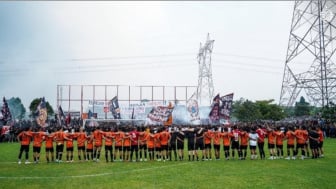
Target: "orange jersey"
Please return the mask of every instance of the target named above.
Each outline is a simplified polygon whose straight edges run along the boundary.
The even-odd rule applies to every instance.
[[[21,132],[18,136],[19,139],[20,137],[21,145],[29,145],[32,138],[32,136],[33,136],[31,131],[25,131]]]
[[[90,136],[87,141],[87,150],[92,150],[93,148],[93,140],[92,136]]]
[[[160,133],[156,133],[154,136],[156,137],[154,137],[155,139],[155,147],[160,148],[161,146],[160,137]]]
[[[240,141],[242,146],[248,146],[249,134],[247,132],[243,131],[242,133],[241,131],[241,138],[240,136],[241,141]]]
[[[274,131],[270,131],[267,133],[268,139],[268,143],[271,144],[275,144],[275,142],[276,136]]]
[[[221,134],[223,138],[223,146],[230,146],[230,144],[231,140],[230,140],[233,136],[233,134],[228,132],[225,132]]]
[[[59,144],[64,144],[64,141],[66,137],[65,133],[63,131],[59,131],[57,132],[56,132],[54,136],[55,136],[56,143]]]
[[[276,135],[276,145],[283,145],[283,141],[285,137],[284,133],[280,131],[279,131],[275,133]]]
[[[159,138],[161,146],[162,145],[168,145],[168,142],[171,136],[169,132],[165,131],[164,131],[160,133],[159,134]]]
[[[290,145],[294,145],[295,143],[295,133],[292,131],[287,131],[286,136],[287,140],[287,144]]]
[[[126,148],[127,147],[131,146],[131,141],[130,136],[127,132],[127,135],[126,133],[123,139],[123,144]]]
[[[33,135],[33,146],[36,147],[40,147],[42,146],[43,138],[45,135],[45,133],[41,131],[39,132],[34,132]]]
[[[82,147],[85,146],[85,143],[87,139],[87,136],[85,132],[78,132],[80,133],[76,133],[75,136],[77,140],[77,145],[78,147]]]
[[[113,133],[111,132],[104,132],[105,144],[105,146],[112,146],[113,144]]]
[[[319,142],[323,142],[324,139],[323,132],[321,129],[318,129],[319,138]]]
[[[67,134],[67,138],[68,138],[71,140],[67,140],[66,143],[66,148],[72,148],[73,146],[73,142],[74,134]]]
[[[115,146],[119,146],[118,147],[122,146],[123,142],[124,134],[124,132],[118,131],[120,132],[116,132],[114,135],[115,139]]]
[[[149,134],[148,132],[141,132],[139,136],[139,144],[142,145],[146,144],[146,141]]]
[[[204,144],[211,144],[211,141],[213,137],[213,132],[210,130],[208,130],[208,131],[204,133]]]
[[[295,134],[297,141],[298,144],[305,144],[306,141],[304,137],[304,131],[300,129],[299,129],[295,131]]]
[[[55,134],[48,134],[50,135],[46,135],[45,138],[45,147],[48,148],[52,148],[53,147],[54,135]]]
[[[220,141],[222,137],[221,133],[217,131],[213,133],[213,143],[216,145],[220,145]]]
[[[151,134],[148,133],[146,140],[147,144],[147,147],[150,148],[154,148],[155,139],[155,135]]]
[[[103,137],[103,133],[99,130],[95,130],[93,133],[94,141],[95,146],[102,146]]]

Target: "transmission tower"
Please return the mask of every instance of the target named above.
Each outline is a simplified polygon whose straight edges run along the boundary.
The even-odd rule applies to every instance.
[[[198,84],[197,91],[197,99],[200,106],[207,106],[211,105],[212,98],[214,97],[214,87],[212,78],[212,74],[211,57],[213,46],[214,40],[210,40],[210,39],[209,32],[207,36],[207,40],[204,45],[203,47],[201,42],[199,52],[197,58],[198,58],[199,70]]]
[[[331,102],[335,104],[336,96],[336,75],[335,56],[336,46],[335,42],[336,32],[336,20],[335,16],[336,10],[336,1],[316,0],[309,1],[295,1],[292,21],[287,52],[279,104],[281,105],[288,106],[293,106],[299,94],[304,92],[310,103],[316,106],[328,106]]]

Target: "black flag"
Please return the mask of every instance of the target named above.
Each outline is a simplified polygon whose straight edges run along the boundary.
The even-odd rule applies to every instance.
[[[120,110],[117,96],[115,96],[109,103],[110,111],[111,111],[114,118],[115,119],[121,119],[120,112]]]
[[[10,112],[7,101],[6,100],[4,96],[3,99],[3,105],[1,110],[2,118],[0,118],[0,119],[3,123],[3,125],[6,125],[8,121],[10,121],[12,118],[11,112]]]

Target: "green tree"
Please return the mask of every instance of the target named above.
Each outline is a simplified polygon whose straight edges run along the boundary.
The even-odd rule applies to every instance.
[[[261,113],[256,105],[256,104],[251,101],[241,98],[240,100],[234,102],[233,104],[233,108],[232,113],[234,117],[241,121],[253,121],[257,120],[261,118]]]
[[[310,115],[310,112],[312,108],[311,107],[305,100],[305,98],[301,96],[300,99],[300,101],[295,103],[295,105],[294,112],[295,116],[301,116]]]
[[[255,103],[259,110],[261,114],[261,119],[266,120],[275,120],[275,121],[283,119],[285,117],[285,113],[284,110],[279,106],[280,105],[274,104],[274,99],[270,99],[272,100],[266,100],[256,101],[256,103]]]
[[[17,119],[22,120],[25,116],[26,110],[23,104],[22,103],[20,98],[16,97],[16,98],[13,97],[11,98],[7,101],[8,103],[9,108],[12,116],[12,119]]]
[[[35,113],[40,102],[41,101],[40,98],[35,98],[31,103],[29,107],[30,113],[30,117],[34,117],[34,113]],[[52,117],[54,114],[54,112],[52,106],[49,104],[50,103],[46,101],[46,105],[48,117]]]

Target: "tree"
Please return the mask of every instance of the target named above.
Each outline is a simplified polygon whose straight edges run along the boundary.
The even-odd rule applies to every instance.
[[[261,119],[266,120],[275,120],[275,121],[283,119],[285,117],[285,113],[284,111],[279,105],[275,104],[274,103],[274,99],[270,99],[272,100],[266,100],[256,101],[256,104],[258,108],[261,113]]]
[[[267,120],[279,120],[284,118],[285,116],[284,110],[278,105],[276,104],[271,104],[275,101],[273,99],[269,100],[264,100],[253,102],[242,98],[239,100],[234,102],[233,107],[233,116],[237,118],[241,121],[246,121]]]
[[[41,101],[40,98],[35,98],[31,103],[29,107],[30,113],[30,117],[34,117],[34,113],[35,113],[40,102]],[[46,102],[46,105],[48,117],[49,117],[53,116],[54,112],[52,106],[48,103],[50,102]]]
[[[295,116],[301,116],[310,115],[310,112],[312,108],[310,107],[309,103],[306,102],[304,97],[302,95],[300,98],[300,101],[295,103],[295,105],[294,112]]]
[[[232,115],[239,119],[237,120],[244,121],[253,121],[257,120],[261,118],[261,113],[256,105],[251,101],[241,98],[239,101],[235,101],[233,104],[233,106]]]
[[[16,97],[16,98],[13,97],[7,101],[8,103],[9,108],[13,119],[17,119],[22,120],[25,116],[26,110],[23,104],[22,103],[20,98]]]

